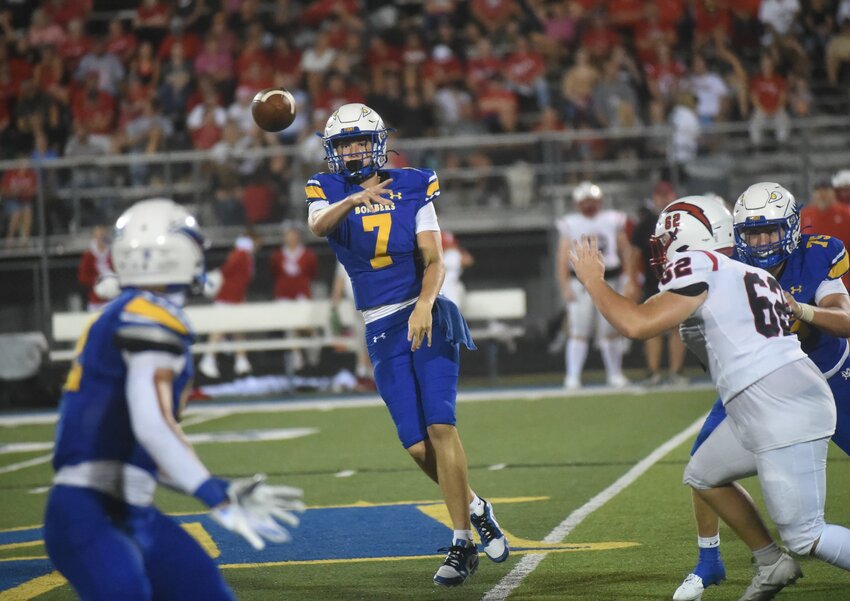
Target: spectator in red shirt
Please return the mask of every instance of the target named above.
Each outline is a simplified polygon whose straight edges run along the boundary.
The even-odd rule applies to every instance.
[[[286,221],[283,225],[283,245],[273,253],[270,259],[270,265],[275,284],[274,294],[276,300],[282,301],[289,300],[302,300],[311,298],[311,285],[318,275],[318,261],[314,252],[303,245],[301,231],[296,223]],[[293,371],[299,371],[304,365],[304,356],[298,349],[287,355],[286,361]],[[308,357],[311,364],[318,362],[318,352],[309,352]],[[299,333],[303,335],[312,335],[312,331],[307,330]]]
[[[604,13],[596,12],[591,19],[590,24],[581,37],[580,45],[590,56],[592,62],[603,62],[610,54],[613,48],[620,43],[620,37],[617,32],[610,28]]]
[[[777,141],[781,144],[787,141],[790,133],[790,123],[787,111],[787,84],[784,77],[775,72],[773,60],[766,54],[760,59],[760,72],[750,81],[750,99],[754,109],[750,124],[750,136],[752,143],[756,146],[761,146],[763,139],[763,130],[769,122],[775,129]]]
[[[485,86],[487,81],[494,76],[501,72],[503,64],[493,52],[492,42],[487,37],[483,37],[475,43],[473,56],[468,59],[466,65],[466,86],[474,93],[479,93]]]
[[[657,7],[658,14],[661,22],[666,26],[672,27],[673,29],[677,28],[684,17],[685,13],[685,0],[655,0],[651,3]]]
[[[233,59],[230,53],[224,49],[218,39],[210,34],[206,39],[202,50],[195,59],[194,64],[195,74],[197,77],[208,76],[219,86],[226,86],[232,81],[234,73],[233,71],[234,63]]]
[[[81,59],[90,51],[92,44],[91,39],[85,35],[83,20],[78,19],[74,19],[68,23],[68,35],[58,47],[58,53],[65,61],[66,68],[71,72],[75,71]]]
[[[645,0],[609,0],[607,3],[607,9],[610,21],[612,25],[624,33],[628,33],[641,23],[644,17],[645,4]]]
[[[97,72],[91,72],[85,78],[84,87],[78,91],[72,101],[72,113],[74,121],[87,123],[88,131],[93,134],[110,135],[113,131],[113,126],[115,115],[115,103],[113,97],[104,90],[99,89]]]
[[[15,236],[17,235],[21,244],[26,244],[30,237],[32,222],[32,203],[37,193],[37,179],[35,171],[29,167],[29,163],[22,155],[17,167],[4,172],[0,184],[0,195],[2,199],[3,211],[7,219],[6,246],[11,247],[14,243]]]
[[[725,37],[730,33],[731,21],[725,0],[696,0],[694,4],[695,33],[693,47],[696,52],[717,35]]]
[[[812,202],[803,207],[800,214],[800,221],[801,231],[806,234],[819,234],[834,237],[842,241],[846,249],[850,247],[850,206],[839,203],[836,193],[831,181],[825,180],[816,183],[813,191]],[[850,291],[850,272],[841,279]]]
[[[32,48],[37,50],[47,45],[60,46],[65,39],[66,35],[63,29],[58,24],[54,23],[45,11],[41,9],[37,9],[32,13],[31,24],[27,33],[27,40]]]
[[[100,225],[94,227],[91,240],[89,246],[82,255],[78,265],[77,276],[78,282],[85,288],[87,296],[87,311],[92,312],[100,310],[110,299],[99,296],[95,291],[95,286],[100,278],[113,273],[110,255],[110,242],[107,226]]]
[[[320,95],[314,98],[314,110],[318,109],[333,113],[341,106],[348,103],[361,103],[365,100],[362,94],[358,88],[349,84],[346,80],[343,75],[337,72],[330,72],[327,76],[325,85]]]
[[[479,25],[489,34],[493,34],[506,27],[512,19],[520,16],[521,10],[519,3],[514,0],[471,0],[469,7],[470,13]]]
[[[45,2],[41,2],[41,6],[45,13],[50,17],[52,21],[61,26],[65,26],[75,19],[83,21],[92,8],[93,3],[92,0],[48,0]]]
[[[259,241],[253,234],[249,233],[236,238],[233,250],[229,254],[225,262],[218,270],[221,278],[221,286],[215,296],[214,302],[218,305],[235,305],[244,303],[247,297],[247,290],[255,274],[255,250]],[[198,366],[199,370],[209,378],[219,378],[220,374],[216,360],[215,351],[211,349],[203,357]],[[234,372],[238,375],[242,375],[252,372],[252,367],[244,349],[235,350]],[[210,346],[218,343],[225,337],[225,333],[212,333],[209,338]],[[245,340],[245,336],[240,334],[233,334],[232,338],[237,341]]]
[[[519,104],[516,96],[503,82],[498,74],[489,80],[477,99],[479,117],[487,124],[488,130],[494,133],[516,131],[518,123]]]
[[[505,57],[504,70],[508,84],[526,104],[530,103],[535,104],[538,110],[550,105],[549,98],[548,85],[545,79],[545,63],[542,55],[532,49],[527,38],[521,36],[516,39],[513,51]]]
[[[671,47],[662,42],[657,45],[654,60],[644,65],[648,87],[653,98],[663,103],[666,109],[670,107],[680,87],[680,82],[687,74],[686,67],[673,57]]]
[[[164,36],[169,24],[171,12],[167,3],[161,2],[158,0],[142,0],[136,11],[133,21],[133,26],[135,33],[139,39],[151,41],[157,47]]]
[[[226,110],[221,106],[218,95],[212,85],[207,85],[203,91],[203,102],[192,109],[187,118],[187,125],[195,148],[201,150],[212,148],[221,138],[223,129],[227,119]]]
[[[677,39],[676,26],[663,21],[657,3],[647,3],[644,8],[645,18],[636,24],[634,35],[634,40],[638,53],[639,60],[645,63],[652,63],[656,58],[656,51],[659,44],[664,44],[674,48]]]
[[[137,45],[137,41],[135,35],[127,31],[123,22],[119,19],[115,19],[110,22],[106,39],[106,52],[119,58],[124,65],[128,64],[134,55]]]
[[[187,60],[192,61],[196,58],[200,51],[202,46],[200,38],[194,33],[185,31],[183,21],[178,17],[173,17],[170,23],[170,33],[163,39],[158,48],[158,56],[161,61],[167,60],[171,53],[171,48],[178,43],[182,45],[184,55]]]
[[[301,231],[293,222],[285,222],[283,226],[283,243],[281,247],[275,250],[270,259],[270,268],[275,282],[274,295],[276,300],[298,300],[311,298],[311,285],[318,275],[318,260],[314,252],[303,245]]]

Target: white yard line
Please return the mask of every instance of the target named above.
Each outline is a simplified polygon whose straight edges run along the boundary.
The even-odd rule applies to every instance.
[[[0,474],[4,474],[13,472],[30,467],[40,465],[49,462],[52,458],[52,453],[16,463],[0,467]]]
[[[658,447],[612,484],[569,515],[546,536],[542,541],[555,543],[563,541],[582,521],[634,482],[671,451],[695,435],[702,426],[705,416],[703,416],[688,427]],[[512,570],[493,588],[484,595],[481,601],[505,601],[530,573],[534,571],[547,555],[546,553],[524,555]]]

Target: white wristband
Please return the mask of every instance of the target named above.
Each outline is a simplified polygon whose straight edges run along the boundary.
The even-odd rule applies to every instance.
[[[812,305],[804,303],[800,303],[800,314],[797,319],[807,323],[811,323],[813,319],[814,315],[814,308]]]

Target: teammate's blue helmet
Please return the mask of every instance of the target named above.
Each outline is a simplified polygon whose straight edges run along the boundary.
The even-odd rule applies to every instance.
[[[327,122],[322,139],[330,172],[359,182],[368,178],[387,163],[387,152],[386,148],[389,130],[385,127],[380,115],[366,105],[359,103],[350,103],[342,106],[330,116]],[[368,139],[372,144],[368,162],[360,153],[339,154],[337,149],[341,141],[352,139]]]
[[[777,183],[771,182],[760,182],[752,185],[742,193],[736,202],[733,212],[736,247],[739,256],[747,263],[760,268],[766,268],[783,263],[797,247],[801,238],[799,208],[793,195],[786,189]],[[747,229],[763,228],[776,226],[778,233],[778,241],[754,246],[749,245],[746,240]]]

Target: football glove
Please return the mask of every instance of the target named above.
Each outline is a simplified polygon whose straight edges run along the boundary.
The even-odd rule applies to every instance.
[[[116,274],[110,272],[99,277],[93,288],[95,294],[101,298],[107,300],[111,300],[118,296],[121,292],[121,288]]]
[[[213,270],[205,273],[202,292],[205,297],[212,299],[214,299],[220,291],[223,284],[223,276],[220,270]]]
[[[280,522],[291,528],[297,527],[301,521],[296,513],[302,513],[306,507],[301,499],[303,491],[297,488],[265,484],[265,476],[258,474],[251,478],[244,478],[231,481],[228,486],[227,493],[230,503],[214,508],[211,512],[211,517],[225,528],[242,536],[257,550],[262,550],[265,546],[265,541],[280,543],[291,541],[291,536],[288,531]]]

